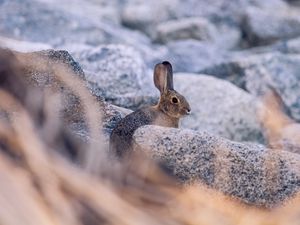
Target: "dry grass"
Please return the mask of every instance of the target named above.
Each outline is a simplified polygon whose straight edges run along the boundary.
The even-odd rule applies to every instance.
[[[300,153],[300,124],[294,120],[285,112],[287,108],[284,103],[282,99],[275,89],[271,88],[261,98],[262,105],[258,113],[258,117],[263,127],[265,136],[268,143],[269,147],[274,149],[281,150],[292,151],[290,152]]]
[[[161,224],[185,224],[189,225],[212,224],[242,224],[263,224],[267,225],[284,224],[300,224],[300,195],[281,208],[270,211],[250,207],[242,204],[237,201],[197,184],[186,187],[179,187],[173,179],[162,173],[154,163],[142,157],[134,158],[129,166],[109,159],[107,155],[107,147],[99,130],[101,126],[101,114],[97,105],[79,80],[75,78],[69,70],[56,65],[55,74],[60,83],[69,88],[80,100],[87,124],[89,128],[90,141],[86,143],[84,147],[78,147],[82,158],[76,164],[60,153],[60,148],[66,148],[63,141],[69,137],[65,135],[60,115],[61,101],[61,93],[54,90],[33,88],[27,84],[22,73],[22,64],[30,64],[34,61],[16,59],[10,52],[0,50],[0,106],[1,110],[0,125],[0,224],[6,225],[47,224],[51,225],[108,224],[148,225]],[[39,59],[37,66],[46,70],[49,66],[46,61]],[[74,149],[78,145],[69,145]]]

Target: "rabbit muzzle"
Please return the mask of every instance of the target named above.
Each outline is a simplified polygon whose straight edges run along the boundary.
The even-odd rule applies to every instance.
[[[191,113],[191,109],[189,108],[184,108],[183,111],[184,112],[183,115],[185,116],[186,115],[190,115]]]

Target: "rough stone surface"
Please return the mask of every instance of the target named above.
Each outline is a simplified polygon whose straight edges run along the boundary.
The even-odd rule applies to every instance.
[[[282,39],[286,39],[295,37],[300,35],[300,18],[299,13],[300,11],[288,9],[288,10],[277,10],[275,14],[273,10],[268,11],[264,10],[255,8],[248,8],[244,22],[244,30],[248,38],[249,42],[253,45],[259,45],[271,43],[277,40]]]
[[[196,73],[203,70],[204,68],[212,66],[216,64],[224,61],[230,57],[228,53],[214,45],[210,45],[196,40],[183,40],[179,41],[171,42],[167,45],[169,49],[169,53],[164,58],[168,60],[174,64],[174,72],[185,72]],[[193,49],[193,51],[190,50]]]
[[[124,25],[134,29],[140,30],[146,33],[150,36],[152,36],[155,29],[155,25],[160,22],[168,20],[174,18],[174,14],[179,1],[177,0],[159,0],[161,1],[156,0],[152,1],[134,0],[127,1],[122,11],[121,18]]]
[[[107,142],[112,131],[119,121],[127,115],[133,111],[127,109],[110,104],[106,102],[105,102],[103,106],[103,128],[105,137]]]
[[[122,22],[126,25],[138,29],[147,29],[152,25],[160,22],[169,20],[173,18],[180,18],[200,16],[207,18],[212,21],[219,22],[239,24],[243,18],[247,7],[254,6],[263,9],[270,9],[277,10],[286,8],[287,4],[281,0],[271,0],[267,1],[253,0],[234,0],[230,1],[224,0],[218,0],[210,1],[208,5],[207,0],[189,0],[185,1],[171,0],[155,0],[151,1],[133,0],[126,0],[122,15]]]
[[[185,18],[177,20],[172,20],[161,23],[157,25],[155,34],[155,41],[163,43],[167,43],[172,41],[181,40],[185,40],[190,39],[199,40],[209,45],[213,44],[222,49],[230,49],[234,48],[239,45],[241,38],[241,32],[234,26],[226,24],[216,24],[211,22],[205,18],[201,17],[193,17],[191,18]]]
[[[203,18],[199,18],[195,17],[196,18],[187,18],[185,19],[168,21],[160,24],[157,27],[157,40],[163,43],[166,43],[173,40],[189,39],[193,39],[207,41],[213,41],[217,35],[217,31],[214,25],[207,20]]]
[[[63,43],[66,39],[81,42],[83,37],[87,41],[94,42],[93,38],[97,38],[97,40],[104,40],[103,32],[99,29],[96,29],[95,25],[89,24],[90,20],[86,17],[82,16],[79,19],[79,15],[63,9],[57,7],[49,1],[29,0],[15,0],[11,1],[2,1],[0,8],[1,22],[0,29],[0,33],[12,37],[34,42],[38,41],[57,45]],[[74,4],[69,4],[69,9],[72,5]],[[77,10],[78,12],[82,12],[82,10]],[[83,36],[84,32],[86,37]]]
[[[270,0],[266,1],[254,0],[234,0],[230,1],[224,0],[218,0],[210,1],[209,3],[205,0],[189,0],[185,1],[181,1],[176,11],[177,17],[196,16],[201,16],[209,19],[212,21],[235,24],[240,24],[243,19],[245,12],[248,7],[254,6],[261,9],[268,10],[266,9],[275,10],[283,9],[287,8],[287,4],[281,0]]]
[[[205,133],[182,129],[167,128],[152,126],[145,126],[138,129],[135,133],[134,138],[136,148],[145,152],[156,160],[165,163],[168,168],[183,182],[191,182],[198,181],[223,192],[227,194],[238,198],[244,202],[260,206],[271,207],[290,197],[300,189],[300,155],[282,151],[272,151],[258,145],[250,145],[233,142]]]
[[[99,130],[99,132],[101,128],[103,136],[103,142],[104,140],[103,146],[108,146],[109,142],[109,138],[111,133],[113,129],[120,120],[128,114],[132,112],[132,111],[124,108],[118,107],[109,103],[99,101],[96,106],[97,114],[97,116],[102,118],[102,126]],[[90,140],[91,136],[89,132],[89,129],[85,120],[83,119],[79,120],[67,121],[66,125],[65,126],[69,128],[76,136],[80,137],[80,139],[86,141]]]
[[[80,62],[83,68],[86,72],[86,79],[89,83],[89,87],[94,95],[104,97],[105,100],[119,106],[135,109],[144,104],[150,104],[153,102],[157,101],[158,92],[155,88],[153,82],[151,70],[148,70],[139,52],[131,47],[123,45],[104,45],[93,49],[93,50],[82,51],[75,55],[76,59]]]
[[[174,79],[175,89],[185,96],[191,105],[192,114],[183,119],[181,125],[184,128],[188,128],[201,131],[207,131],[213,134],[222,136],[235,141],[244,141],[263,142],[260,124],[256,118],[257,102],[255,98],[243,90],[226,81],[209,76],[200,74],[175,74]]]
[[[75,133],[85,140],[89,137],[88,129],[86,123],[83,113],[80,99],[71,91],[69,86],[57,81],[55,74],[55,69],[56,65],[65,66],[68,68],[76,75],[83,81],[82,85],[86,85],[85,80],[85,75],[81,67],[72,57],[67,51],[62,51],[49,50],[45,51],[41,51],[32,53],[16,53],[20,59],[25,58],[30,61],[36,59],[36,57],[46,59],[47,64],[51,66],[43,70],[27,65],[25,65],[26,76],[28,79],[29,84],[40,87],[45,88],[45,87],[52,88],[61,92],[63,101],[62,105],[63,107],[62,111],[65,124],[67,126]],[[103,128],[105,140],[107,141],[112,130],[115,126],[123,117],[131,112],[130,110],[115,106],[105,102],[101,96],[97,96],[96,108],[98,112],[98,116],[103,118]],[[35,63],[39,64],[38,60],[33,62],[33,64]]]
[[[29,84],[35,87],[46,89],[52,93],[51,91],[57,92],[61,94],[61,110],[62,116],[67,123],[77,122],[82,120],[82,109],[79,98],[72,90],[76,89],[75,84],[69,83],[67,84],[59,78],[58,73],[66,77],[71,76],[68,78],[73,79],[72,77],[82,80],[82,85],[85,86],[84,79],[84,72],[80,66],[67,51],[43,50],[45,51],[41,51],[29,53],[21,53],[15,52],[18,58],[23,65],[24,74]]]
[[[7,37],[24,40],[25,41],[46,43],[56,48],[60,48],[70,44],[86,44],[91,46],[95,46],[106,43],[124,43],[134,45],[140,48],[148,47],[148,38],[140,32],[129,30],[119,25],[119,2],[115,0],[109,1],[87,1],[83,2],[78,0],[74,0],[71,4],[66,1],[50,0],[5,0],[0,3],[0,20],[2,21],[0,25],[0,34]]]
[[[120,107],[116,106],[106,102],[99,102],[99,105],[97,106],[99,115],[97,116],[102,116],[102,126],[104,145],[107,146],[109,145],[109,138],[112,131],[118,122],[128,114],[132,112],[133,111]],[[75,122],[67,124],[69,128],[77,135],[82,139],[86,141],[90,138],[90,136],[86,123],[83,121],[77,121]]]
[[[293,38],[288,40],[284,40],[278,41],[278,42],[274,44],[269,46],[265,46],[265,52],[275,52],[275,51],[287,54],[299,54],[300,52],[300,39],[298,36],[297,38]],[[263,48],[262,46],[261,48]]]
[[[214,75],[220,78],[227,79],[231,81],[255,95],[259,95],[265,91],[268,86],[272,87],[280,94],[284,101],[291,111],[292,117],[297,120],[300,120],[300,86],[299,78],[300,80],[299,71],[300,59],[299,55],[286,55],[278,53],[277,54],[267,53],[269,54],[254,55],[230,61],[204,70],[202,72]]]
[[[56,63],[61,64],[72,69],[72,71],[82,79],[84,79],[84,72],[78,62],[74,60],[74,59],[67,51],[63,50],[53,50],[49,49],[51,50],[45,50],[34,53],[35,54],[39,55],[42,57],[48,57],[51,62],[52,63]]]

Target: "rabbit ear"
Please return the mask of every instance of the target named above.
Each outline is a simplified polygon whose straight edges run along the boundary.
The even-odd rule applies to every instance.
[[[169,62],[165,61],[162,63],[160,63],[155,66],[154,73],[154,83],[161,93],[165,92],[167,90],[173,90],[173,73],[172,66]]]

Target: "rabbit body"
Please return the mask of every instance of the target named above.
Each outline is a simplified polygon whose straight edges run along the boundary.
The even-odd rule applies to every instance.
[[[155,66],[154,73],[154,84],[159,90],[161,94],[160,99],[157,105],[153,106],[144,107],[128,115],[121,120],[113,130],[110,137],[110,151],[119,157],[123,157],[124,155],[128,154],[131,148],[132,144],[132,140],[135,130],[142,126],[147,125],[157,125],[167,127],[172,127],[177,128],[179,124],[179,120],[182,116],[190,114],[190,107],[188,102],[183,96],[173,89],[173,73],[171,64],[168,62],[163,62]]]
[[[168,127],[178,127],[179,119],[173,120],[162,112],[157,110],[155,106],[150,107],[144,107],[128,115],[122,120],[120,122],[115,128],[112,132],[110,139],[110,146],[117,156],[122,157],[130,148],[132,144],[132,137],[136,129],[142,126],[151,124],[154,125],[158,125]]]

